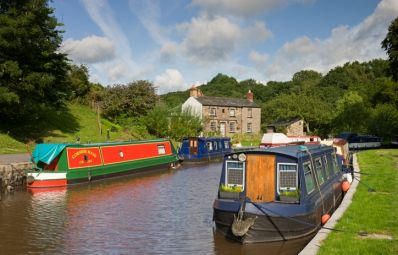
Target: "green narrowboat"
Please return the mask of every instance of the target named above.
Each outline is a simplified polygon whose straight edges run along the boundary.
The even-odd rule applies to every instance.
[[[169,168],[176,168],[179,164],[179,159],[176,151],[171,142],[165,139],[156,139],[152,140],[146,140],[123,142],[100,143],[90,144],[37,144],[32,154],[32,160],[35,164],[35,168],[27,172],[27,184],[28,188],[39,188],[60,187],[72,184],[91,181],[123,175],[140,173],[155,170],[165,170]]]

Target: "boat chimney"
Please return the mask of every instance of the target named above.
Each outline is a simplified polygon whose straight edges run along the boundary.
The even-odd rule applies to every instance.
[[[251,90],[248,91],[246,97],[247,95],[247,100],[251,102],[253,102],[253,92],[252,94]]]

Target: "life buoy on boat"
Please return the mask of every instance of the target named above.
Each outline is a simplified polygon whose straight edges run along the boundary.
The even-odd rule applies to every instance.
[[[350,187],[350,183],[346,180],[342,182],[341,187],[341,188],[343,192],[347,192],[348,191]]]
[[[329,220],[331,216],[329,214],[326,214],[322,215],[321,219],[321,223],[322,225],[326,224],[328,220]]]
[[[26,181],[28,185],[29,183],[29,185],[33,183],[35,180],[36,179],[32,176],[31,175],[27,176]]]

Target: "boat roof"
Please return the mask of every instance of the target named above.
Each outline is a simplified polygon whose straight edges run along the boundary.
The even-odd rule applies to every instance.
[[[183,138],[183,140],[187,140],[191,138],[197,138],[199,140],[213,141],[224,140],[229,140],[232,138],[226,137],[186,137],[188,138]]]
[[[333,149],[331,146],[315,144],[310,144],[306,145],[293,145],[274,147],[268,147],[266,148],[262,147],[241,151],[244,153],[249,153],[270,154],[274,154],[285,155],[296,158],[297,158],[308,155],[305,153],[306,154],[302,153],[308,150],[311,153],[316,153],[324,151],[324,150]]]
[[[37,144],[32,154],[32,159],[36,165],[39,161],[49,165],[66,147],[77,147],[79,148],[96,147],[112,145],[119,145],[136,144],[156,142],[169,141],[165,139],[152,139],[150,140],[137,140],[118,142],[91,143],[87,144],[69,143],[59,143]]]

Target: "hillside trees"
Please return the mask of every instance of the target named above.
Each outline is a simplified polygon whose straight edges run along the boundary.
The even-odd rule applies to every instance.
[[[388,55],[389,65],[389,72],[392,76],[393,80],[398,82],[398,18],[396,18],[390,25],[388,29],[388,32],[385,38],[382,42],[382,48],[386,51]]]
[[[154,108],[159,99],[156,93],[155,88],[149,81],[140,80],[139,81],[135,81],[126,85],[117,85],[105,88],[101,95],[102,112],[103,116],[116,122],[118,118],[132,118],[144,116],[151,110]]]
[[[53,14],[53,9],[49,8],[46,0],[21,0],[17,1],[0,1],[0,116],[10,121],[20,120],[22,115],[26,118],[33,119],[44,106],[58,108],[62,107],[70,91],[66,77],[68,68],[67,57],[58,51],[62,40],[61,31],[56,28],[59,24]]]

